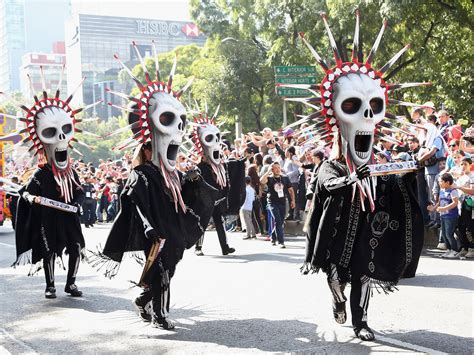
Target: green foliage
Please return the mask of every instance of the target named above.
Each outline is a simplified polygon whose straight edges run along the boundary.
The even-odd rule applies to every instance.
[[[199,97],[213,103],[217,100],[223,104],[223,113],[232,116],[238,114],[244,121],[244,130],[252,130],[257,126],[273,122],[272,128],[281,126],[281,102],[273,93],[274,78],[272,70],[274,65],[307,65],[315,62],[311,55],[298,38],[298,32],[305,32],[307,39],[327,62],[334,63],[322,20],[319,15],[320,10],[328,14],[330,26],[339,45],[350,54],[355,22],[354,10],[359,7],[361,14],[361,41],[363,45],[363,54],[367,55],[379,31],[383,18],[388,19],[389,25],[373,63],[376,68],[383,65],[408,42],[412,46],[393,67],[389,82],[431,81],[433,85],[427,88],[417,88],[395,92],[395,98],[418,103],[431,100],[439,107],[443,104],[457,118],[466,118],[472,122],[473,107],[471,66],[473,61],[473,3],[468,0],[447,1],[409,0],[255,0],[191,0],[191,16],[201,29],[209,36],[201,62],[194,67],[207,75],[201,77],[198,87],[201,91],[192,90]],[[290,111],[298,112],[303,109],[297,105],[290,105]],[[318,67],[318,78],[322,78],[322,70]]]
[[[112,148],[122,141],[123,141],[130,137],[130,133],[128,131],[121,134],[109,137],[108,135],[118,129],[127,125],[127,120],[123,117],[113,117],[107,121],[97,121],[87,122],[80,124],[80,128],[86,131],[91,132],[100,136],[100,138],[85,134],[77,133],[76,137],[80,140],[93,147],[93,150],[89,149],[78,144],[74,144],[75,148],[83,154],[83,158],[73,151],[72,155],[77,159],[84,159],[85,162],[92,162],[97,166],[100,159],[118,159],[123,156],[123,152],[117,151],[113,151]]]

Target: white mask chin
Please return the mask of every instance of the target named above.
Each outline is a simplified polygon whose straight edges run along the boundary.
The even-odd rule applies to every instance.
[[[338,120],[338,125],[341,133],[343,154],[350,157],[357,167],[367,163],[371,160],[375,126],[385,117],[385,94],[384,90],[377,81],[364,74],[357,73],[352,73],[340,77],[334,85],[334,93],[333,106],[335,114]]]

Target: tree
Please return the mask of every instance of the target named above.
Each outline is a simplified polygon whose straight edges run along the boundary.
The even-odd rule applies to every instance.
[[[245,71],[235,70],[238,58],[242,58],[242,70],[247,63],[247,57],[254,60],[249,64],[255,68],[253,82],[261,81],[262,87],[269,88],[275,83],[270,68],[275,65],[300,65],[315,64],[314,59],[298,38],[298,32],[305,32],[305,36],[327,62],[334,63],[325,30],[319,12],[326,12],[337,43],[344,53],[350,53],[355,22],[354,11],[359,7],[361,14],[361,41],[363,45],[363,53],[367,55],[379,31],[383,18],[387,19],[390,25],[385,34],[374,62],[374,67],[379,68],[407,43],[411,43],[411,48],[396,64],[388,75],[391,82],[431,81],[433,85],[428,88],[418,88],[395,93],[399,99],[420,103],[430,100],[434,101],[438,107],[442,104],[459,119],[465,117],[472,121],[473,105],[471,98],[472,79],[470,66],[473,60],[472,35],[474,11],[472,2],[467,0],[448,1],[404,0],[378,0],[370,1],[348,0],[264,0],[254,2],[249,0],[191,0],[191,15],[202,30],[209,35],[208,43],[214,43],[215,52],[220,50],[225,59],[224,64],[231,63],[230,70],[224,72],[224,77],[234,82],[246,82]],[[267,91],[264,98],[263,121],[268,120],[269,112],[274,111],[280,104],[271,91]],[[235,57],[218,42],[230,36],[240,41],[234,48]],[[254,111],[260,102],[244,95],[238,95],[243,106],[252,107]],[[250,43],[260,50],[262,57],[257,60],[251,56]],[[235,95],[231,86],[223,88],[222,97]],[[318,67],[318,79],[322,79],[323,71]],[[290,109],[299,110],[294,104]],[[240,57],[244,51],[244,58]]]

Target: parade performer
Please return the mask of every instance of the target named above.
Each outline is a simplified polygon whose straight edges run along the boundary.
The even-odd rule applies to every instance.
[[[223,255],[227,255],[235,252],[235,249],[228,245],[226,233],[224,225],[224,215],[237,214],[245,198],[245,166],[244,161],[238,160],[231,160],[224,163],[222,152],[222,146],[220,130],[215,123],[218,108],[212,118],[209,118],[207,112],[197,114],[194,118],[193,127],[193,131],[191,135],[197,154],[201,159],[198,167],[204,180],[210,185],[219,191],[212,215],[219,241],[221,249]],[[196,243],[195,254],[199,256],[204,255],[202,251],[204,236]]]
[[[372,340],[376,337],[367,323],[367,311],[373,287],[386,292],[392,291],[401,277],[414,277],[423,243],[423,223],[421,212],[412,189],[413,173],[377,177],[371,176],[367,163],[374,163],[373,148],[375,136],[381,140],[397,141],[383,133],[385,128],[390,132],[399,130],[396,116],[386,112],[386,104],[413,105],[405,102],[388,99],[388,93],[392,90],[422,85],[427,83],[386,84],[382,77],[409,46],[407,45],[379,70],[374,70],[371,64],[386,26],[385,22],[367,58],[363,61],[359,43],[359,11],[356,15],[356,27],[351,61],[337,46],[329,27],[325,13],[322,17],[337,64],[331,69],[301,34],[302,39],[326,74],[320,85],[293,85],[311,91],[316,97],[299,100],[318,110],[305,119],[317,121],[315,134],[332,146],[331,156],[318,169],[311,213],[308,217],[305,228],[307,235],[306,258],[302,270],[303,274],[322,270],[327,274],[329,287],[333,296],[333,312],[336,322],[343,324],[346,320],[346,314],[344,289],[347,283],[351,284],[350,302],[354,332],[361,340]]]
[[[110,93],[131,99],[131,105],[123,110],[128,111],[129,127],[133,132],[133,137],[118,145],[119,150],[134,147],[136,154],[139,158],[139,164],[132,170],[121,195],[121,208],[115,220],[105,245],[103,251],[95,253],[96,257],[92,262],[95,267],[105,265],[106,276],[111,277],[116,276],[125,253],[138,256],[140,250],[144,252],[150,267],[148,272],[143,274],[138,285],[143,288],[143,292],[134,302],[142,319],[166,330],[174,329],[174,324],[168,317],[170,301],[170,281],[174,274],[178,262],[182,259],[185,248],[191,248],[202,235],[210,217],[217,192],[208,185],[204,183],[196,171],[189,172],[184,177],[176,168],[176,159],[184,135],[187,121],[185,108],[178,99],[190,83],[180,91],[173,91],[171,87],[176,67],[176,58],[167,83],[161,81],[158,66],[158,59],[155,48],[156,72],[156,80],[151,79],[136,45],[133,44],[144,70],[146,83],[142,84],[120,60],[119,61],[134,80],[141,92],[138,98],[129,97],[115,92]],[[155,259],[152,250],[158,245],[161,250]],[[123,128],[117,132],[124,132]]]
[[[69,147],[78,152],[71,146],[73,142],[87,145],[74,137],[75,132],[86,132],[76,127],[76,123],[84,121],[76,115],[82,111],[92,107],[100,102],[74,110],[70,106],[74,93],[65,100],[60,99],[60,90],[64,67],[63,67],[58,87],[54,96],[48,96],[42,68],[40,66],[43,85],[42,99],[34,95],[34,103],[30,108],[20,104],[21,109],[26,113],[25,117],[16,118],[25,123],[26,127],[17,133],[28,135],[18,145],[29,145],[28,152],[33,152],[33,157],[28,164],[38,157],[38,168],[23,188],[19,190],[20,199],[18,205],[16,224],[16,239],[17,259],[13,265],[32,263],[29,275],[33,275],[43,267],[46,280],[45,298],[56,298],[55,278],[54,273],[56,256],[62,258],[64,250],[69,257],[67,279],[64,291],[74,297],[81,297],[82,293],[75,284],[78,268],[85,244],[80,224],[79,210],[84,196],[78,176],[72,166],[69,155]],[[31,84],[31,92],[35,92]]]

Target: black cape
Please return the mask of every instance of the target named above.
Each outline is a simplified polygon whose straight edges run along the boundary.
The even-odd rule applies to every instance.
[[[182,187],[182,196],[187,208],[185,214],[179,205],[177,213],[170,193],[158,168],[150,162],[136,167],[132,171],[120,197],[121,209],[115,220],[102,253],[93,253],[100,258],[93,260],[94,267],[105,263],[105,275],[111,277],[115,276],[125,253],[131,253],[140,259],[142,254],[135,254],[135,252],[149,250],[152,242],[146,238],[143,223],[136,208],[137,205],[151,225],[166,241],[159,257],[165,269],[173,270],[182,257],[185,249],[192,247],[203,234],[211,216],[217,191],[200,179],[193,181],[184,180]]]
[[[68,244],[77,243],[84,249],[85,243],[81,228],[79,215],[36,204],[31,205],[23,198],[19,198],[15,233],[17,258],[14,265],[25,264],[29,263],[34,265],[53,252],[61,257]],[[33,195],[45,197],[57,201],[64,202],[50,166],[46,165],[37,169],[28,182],[20,191],[20,196],[25,190]],[[68,204],[81,206],[84,196],[81,186],[74,186],[73,193],[73,200]],[[75,181],[79,182],[79,178],[74,170]],[[37,269],[31,272],[37,271],[42,267],[38,265]]]
[[[219,209],[222,215],[238,215],[241,207],[245,200],[245,160],[230,160],[224,164],[227,178],[227,184],[223,189],[218,185],[211,167],[208,163],[202,162],[198,163],[198,167],[204,180],[213,187],[218,190],[218,193],[215,208]]]
[[[336,264],[340,282],[350,282],[351,273],[366,276],[385,290],[389,290],[403,277],[414,277],[423,245],[423,222],[420,209],[412,188],[414,174],[390,175],[377,178],[375,209],[372,213],[366,200],[365,212],[362,210],[358,192],[352,203],[352,185],[329,192],[324,186],[325,181],[349,175],[346,164],[338,161],[324,161],[318,172],[315,195],[306,224],[307,240],[305,266],[315,271],[321,269],[328,274],[331,264]]]

